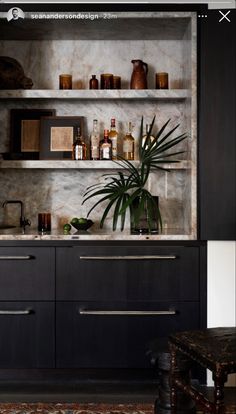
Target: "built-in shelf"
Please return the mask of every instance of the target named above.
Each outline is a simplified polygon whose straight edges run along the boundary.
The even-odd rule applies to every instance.
[[[191,97],[191,91],[187,89],[179,89],[157,90],[148,89],[138,90],[123,89],[119,90],[85,90],[80,89],[68,90],[54,90],[44,89],[38,90],[34,89],[30,90],[20,90],[0,90],[0,99],[127,99],[131,100],[140,99],[149,99],[178,100],[182,100]]]
[[[70,19],[71,12],[67,12],[63,11],[63,16],[67,15],[67,18],[37,19],[33,19],[26,16],[22,25],[17,22],[8,22],[5,16],[0,18],[0,22],[2,29],[1,39],[18,41],[21,40],[74,40],[90,41],[97,40],[141,40],[155,40],[159,39],[170,40],[183,39],[191,17],[193,13],[189,12],[153,12],[155,11],[147,12],[101,12],[97,11],[95,7],[93,12],[89,13],[93,18]]]
[[[113,161],[97,161],[87,160],[83,161],[63,160],[0,160],[0,168],[13,169],[88,169],[92,170],[103,169],[110,169],[117,170],[122,168],[117,162]],[[176,163],[162,164],[162,167],[173,170],[191,169],[191,162],[184,160]],[[139,161],[132,161],[133,164],[137,166]]]

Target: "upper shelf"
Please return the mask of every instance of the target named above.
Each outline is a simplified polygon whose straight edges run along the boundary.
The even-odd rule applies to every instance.
[[[62,160],[8,160],[10,161],[0,160],[0,168],[17,169],[88,169],[92,170],[103,169],[113,169],[117,170],[122,168],[117,162],[111,161],[98,161],[88,160],[84,161]],[[191,169],[191,161],[183,160],[177,163],[163,164],[162,163],[162,167],[168,169],[174,170]],[[131,161],[136,166],[138,165],[138,161]]]
[[[105,40],[109,39],[114,40],[155,40],[159,39],[170,40],[183,39],[187,28],[193,13],[188,12],[103,12],[93,11],[95,12],[83,12],[43,13],[25,12],[25,19],[8,22],[5,13],[0,13],[0,22],[2,29],[1,39],[6,40],[79,40]],[[76,15],[77,18],[71,18],[71,14]],[[93,5],[96,11],[96,4]]]
[[[83,90],[79,89],[69,90],[52,90],[46,89],[38,90],[34,89],[30,90],[24,90],[20,89],[18,90],[0,90],[0,99],[127,99],[131,100],[140,99],[147,99],[180,100],[185,99],[191,97],[191,91],[187,89],[178,89],[158,90],[154,89],[132,90],[128,89],[116,90]]]

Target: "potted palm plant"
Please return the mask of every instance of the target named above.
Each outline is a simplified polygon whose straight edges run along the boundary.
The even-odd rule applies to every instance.
[[[167,127],[170,121],[170,119],[163,125],[157,134],[153,137],[152,132],[155,121],[154,116],[144,142],[143,142],[143,117],[141,123],[139,141],[139,162],[137,166],[120,156],[116,162],[120,165],[122,171],[119,171],[112,176],[105,174],[105,181],[101,185],[96,184],[89,187],[84,195],[83,203],[92,198],[102,196],[89,210],[88,215],[101,203],[106,203],[100,223],[100,227],[102,228],[109,212],[113,207],[113,232],[117,227],[119,217],[120,219],[120,231],[124,229],[126,217],[126,213],[130,211],[131,223],[132,229],[142,231],[139,225],[140,220],[143,220],[144,214],[146,218],[146,232],[151,233],[153,229],[157,230],[156,223],[162,230],[162,224],[161,213],[156,198],[147,190],[146,185],[151,171],[157,169],[170,171],[162,165],[165,163],[175,163],[180,161],[171,157],[184,153],[184,151],[173,152],[168,150],[178,145],[182,141],[187,138],[187,134],[183,133],[172,138],[173,134],[179,126],[179,124],[167,132]]]

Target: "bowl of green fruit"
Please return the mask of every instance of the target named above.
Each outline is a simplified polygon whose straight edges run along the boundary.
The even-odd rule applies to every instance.
[[[85,231],[87,230],[94,224],[92,220],[85,218],[78,218],[76,217],[72,219],[70,223],[76,230],[81,230]]]

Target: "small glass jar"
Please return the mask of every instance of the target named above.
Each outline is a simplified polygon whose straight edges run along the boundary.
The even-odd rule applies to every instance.
[[[113,74],[101,74],[101,79],[100,88],[103,89],[113,89]]]
[[[63,74],[59,75],[59,89],[72,89],[72,75],[68,74]]]
[[[156,73],[156,89],[167,89],[169,88],[168,83],[168,73],[164,72],[159,72],[161,73]]]
[[[119,76],[113,76],[113,89],[121,89],[121,77]]]

